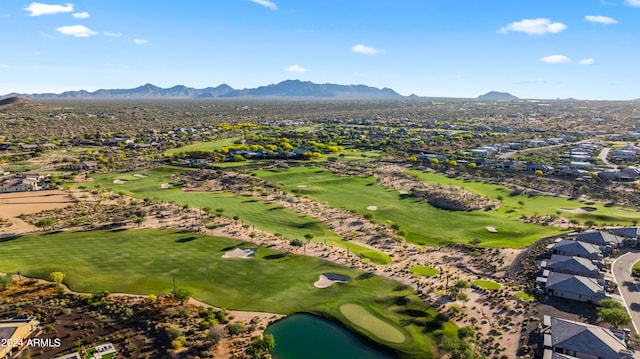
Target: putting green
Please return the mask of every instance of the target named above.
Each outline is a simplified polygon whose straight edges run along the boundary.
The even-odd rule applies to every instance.
[[[372,314],[366,309],[360,305],[347,303],[340,306],[340,312],[352,323],[370,332],[375,336],[382,340],[393,343],[401,343],[405,341],[406,337],[402,332],[392,325],[380,319]]]
[[[476,280],[471,283],[473,284],[481,288],[482,288],[493,291],[498,290],[502,287],[501,286],[500,284],[492,281],[486,280]]]
[[[411,272],[417,275],[430,277],[438,275],[440,272],[436,269],[432,267],[426,266],[413,266],[409,268]]]

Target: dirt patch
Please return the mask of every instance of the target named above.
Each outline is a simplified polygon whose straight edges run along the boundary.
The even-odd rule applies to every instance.
[[[135,177],[142,178],[146,178],[149,176],[145,174],[134,174]]]
[[[168,183],[164,183],[159,186],[163,189],[167,189],[171,187],[172,186]]]
[[[375,211],[379,208],[376,206],[369,206],[368,205],[367,210],[374,211]]]
[[[333,273],[325,273],[320,275],[318,281],[315,282],[314,285],[317,288],[326,288],[338,282],[341,283],[346,283],[350,282],[350,277]]]
[[[491,226],[487,226],[486,229],[489,232],[493,233],[497,233],[498,231],[495,227]]]
[[[0,194],[0,217],[8,220],[11,224],[0,227],[0,233],[16,233],[36,230],[35,227],[17,217],[23,214],[30,214],[42,211],[66,207],[74,203],[74,202],[66,192],[58,190],[25,192]]]
[[[298,188],[307,188],[307,185],[302,184],[300,185],[295,186]]]
[[[112,182],[115,184],[125,184],[129,181],[118,179],[117,179]]]

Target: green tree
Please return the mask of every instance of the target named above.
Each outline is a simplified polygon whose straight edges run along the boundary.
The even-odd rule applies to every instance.
[[[43,228],[45,231],[56,223],[56,219],[54,218],[43,218],[36,222],[35,225],[40,228]]]
[[[178,301],[182,304],[191,297],[191,293],[188,289],[182,288],[176,288],[173,292],[172,294],[174,299]]]
[[[8,288],[13,282],[13,278],[10,274],[6,274],[4,275],[0,274],[0,290],[3,290]]]
[[[63,272],[55,271],[56,272],[51,272],[49,275],[50,280],[52,281],[59,287],[62,283],[65,277],[65,275]]]
[[[631,318],[621,303],[615,300],[611,299],[602,299],[599,304],[597,310],[598,317],[604,322],[608,323],[615,328],[631,324]]]
[[[270,358],[270,354],[271,350],[275,347],[275,340],[272,334],[265,334],[262,336],[258,336],[253,338],[251,345],[247,350],[247,352],[252,358],[257,359],[265,359]]]

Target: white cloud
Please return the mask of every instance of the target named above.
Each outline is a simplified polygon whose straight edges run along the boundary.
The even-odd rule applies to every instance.
[[[592,58],[587,58],[579,61],[579,64],[582,65],[591,65],[595,64],[595,60]]]
[[[520,21],[513,22],[504,27],[500,28],[499,33],[518,32],[522,32],[531,35],[540,35],[550,33],[555,34],[563,31],[568,28],[566,25],[558,22],[551,22],[551,20],[546,18],[538,18],[534,19],[524,19]]]
[[[29,16],[34,16],[49,15],[68,12],[73,12],[74,5],[70,3],[66,3],[65,5],[55,5],[33,2],[27,7],[23,9],[30,12]]]
[[[85,19],[90,17],[89,13],[87,12],[81,12],[77,13],[73,13],[72,16],[77,19]]]
[[[547,56],[540,59],[543,62],[552,64],[559,63],[566,63],[571,62],[570,58],[564,55],[549,55],[551,56]]]
[[[292,65],[285,69],[285,71],[290,72],[301,74],[309,71],[309,69],[304,68],[298,65]]]
[[[276,4],[268,0],[249,0],[254,3],[270,9],[272,10],[276,10],[278,9]]]
[[[585,20],[590,22],[593,23],[598,23],[606,25],[612,24],[616,24],[617,22],[618,21],[610,17],[598,15],[596,16],[585,16]]]
[[[137,38],[132,41],[137,45],[144,45],[148,44],[148,40],[144,39],[139,39]]]
[[[56,28],[56,32],[57,31],[62,34],[77,37],[89,37],[97,34],[97,32],[93,31],[86,27],[82,25],[75,25],[73,26],[64,26]]]
[[[110,37],[121,37],[122,35],[122,33],[116,33],[105,31],[104,34],[105,36]]]
[[[640,7],[640,0],[626,0],[626,4],[630,6],[636,7]]]
[[[352,51],[358,53],[370,55],[374,55],[379,53],[384,52],[384,51],[373,48],[375,47],[368,46],[361,44],[357,44],[351,48]]]
[[[5,64],[0,64],[0,68],[4,68],[2,69],[6,68],[9,68],[9,65]]]

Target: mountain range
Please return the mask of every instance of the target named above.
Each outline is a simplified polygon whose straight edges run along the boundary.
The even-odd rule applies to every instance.
[[[241,89],[235,89],[225,83],[215,87],[208,87],[200,89],[193,88],[182,85],[178,85],[168,88],[162,88],[149,83],[132,89],[101,89],[91,92],[84,90],[54,93],[21,94],[15,93],[8,94],[0,98],[19,97],[32,100],[61,99],[185,99],[245,98],[266,99],[303,99],[399,99],[406,98],[411,99],[420,98],[416,95],[404,96],[389,88],[379,88],[363,85],[318,84],[309,81],[291,80],[286,80],[279,83],[255,88]],[[481,100],[517,100],[518,98],[509,94],[492,91],[477,98]]]
[[[61,93],[19,94],[13,93],[1,97],[20,97],[28,99],[159,99],[167,98],[182,99],[243,98],[260,98],[271,99],[294,98],[320,98],[343,99],[387,99],[404,98],[392,89],[386,88],[380,89],[373,87],[361,85],[318,84],[307,81],[293,80],[287,80],[279,83],[248,89],[235,89],[226,84],[199,89],[179,85],[168,88],[162,88],[151,84],[147,84],[131,89],[101,89],[91,92],[85,90],[73,91],[68,91]]]

